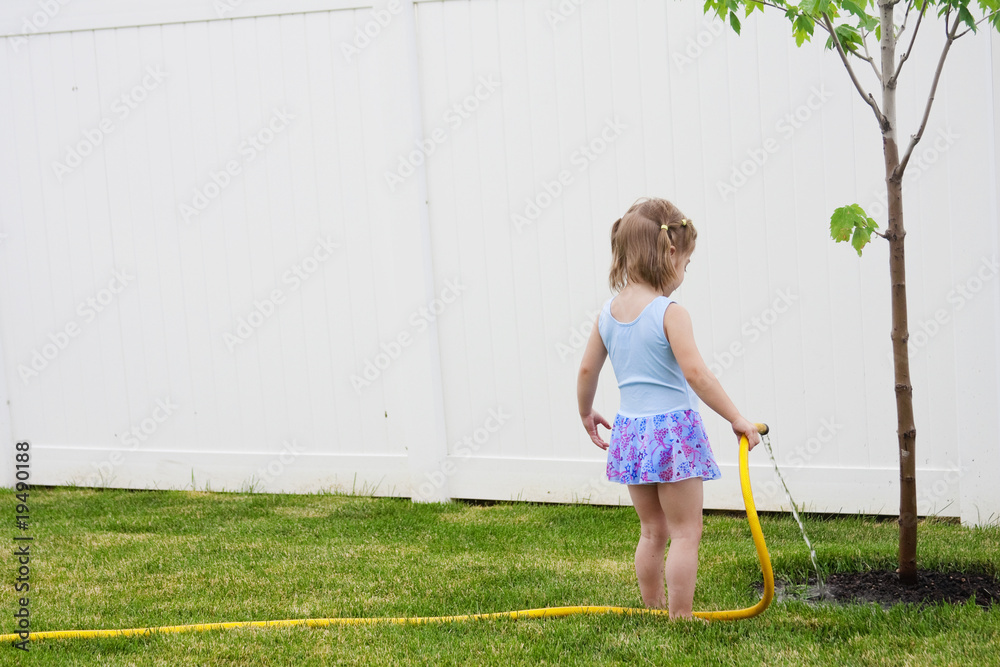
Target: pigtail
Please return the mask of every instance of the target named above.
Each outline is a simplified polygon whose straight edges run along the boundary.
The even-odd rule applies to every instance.
[[[657,250],[656,275],[660,277],[660,284],[654,286],[658,289],[662,290],[676,279],[676,272],[671,257],[670,251],[671,247],[676,247],[673,236],[671,227],[668,223],[667,225],[661,225],[660,232],[657,237]]]
[[[614,291],[619,291],[624,287],[626,279],[626,271],[627,257],[624,245],[619,234],[622,224],[622,218],[620,218],[613,223],[611,231],[612,263],[609,275],[609,286]]]

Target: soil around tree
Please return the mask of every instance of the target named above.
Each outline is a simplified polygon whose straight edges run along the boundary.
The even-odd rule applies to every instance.
[[[861,603],[876,603],[885,608],[902,603],[929,605],[940,603],[962,604],[974,599],[976,604],[985,609],[993,605],[1000,605],[1000,582],[995,577],[980,573],[940,572],[925,570],[918,570],[918,584],[910,586],[901,583],[895,571],[869,571],[854,573],[834,573],[825,577],[823,590],[818,586],[815,576],[810,578],[808,585],[798,585],[776,581],[776,599],[795,599],[808,602]],[[758,584],[758,590],[762,590],[762,584]]]

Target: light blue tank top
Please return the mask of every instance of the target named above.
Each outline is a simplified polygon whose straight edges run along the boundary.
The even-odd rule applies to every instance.
[[[634,321],[624,323],[617,321],[611,314],[611,298],[606,302],[599,317],[599,332],[609,355],[620,391],[620,414],[627,417],[639,417],[685,410],[698,410],[700,405],[697,396],[686,381],[663,330],[663,320],[666,309],[674,300],[665,296],[658,296],[651,301]]]

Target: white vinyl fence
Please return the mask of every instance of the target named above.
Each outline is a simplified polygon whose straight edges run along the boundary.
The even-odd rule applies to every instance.
[[[589,443],[576,413],[575,381],[583,345],[608,291],[609,227],[639,195],[673,199],[699,228],[699,244],[679,299],[690,309],[702,352],[745,415],[772,425],[774,452],[797,502],[812,511],[893,514],[899,508],[886,246],[877,239],[862,257],[828,237],[831,210],[855,201],[885,223],[881,140],[872,117],[823,39],[796,49],[786,20],[770,12],[747,20],[740,37],[684,0],[395,0],[377,4],[339,0],[10,0],[0,10],[0,425],[3,483],[14,482],[13,442],[30,441],[33,484],[299,492],[327,489],[437,501],[458,498],[628,503],[626,491],[604,480],[604,454]],[[907,270],[921,512],[986,524],[1000,517],[1000,299],[998,228],[1000,156],[1000,40],[983,34],[963,38],[951,52],[928,128],[906,176]],[[899,90],[903,137],[916,129],[940,36],[927,29],[907,67]],[[705,413],[724,479],[706,486],[706,507],[740,508],[735,441],[724,421]],[[763,447],[751,455],[758,509],[788,508]],[[603,373],[596,408],[611,420],[618,404],[611,366]]]

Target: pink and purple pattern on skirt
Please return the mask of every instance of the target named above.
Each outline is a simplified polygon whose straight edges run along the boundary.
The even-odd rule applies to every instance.
[[[669,413],[642,417],[627,417],[617,414],[612,430],[607,465],[607,476],[610,481],[626,484],[673,482],[695,477],[711,480],[722,476],[716,462],[699,413],[693,410],[684,410]]]

